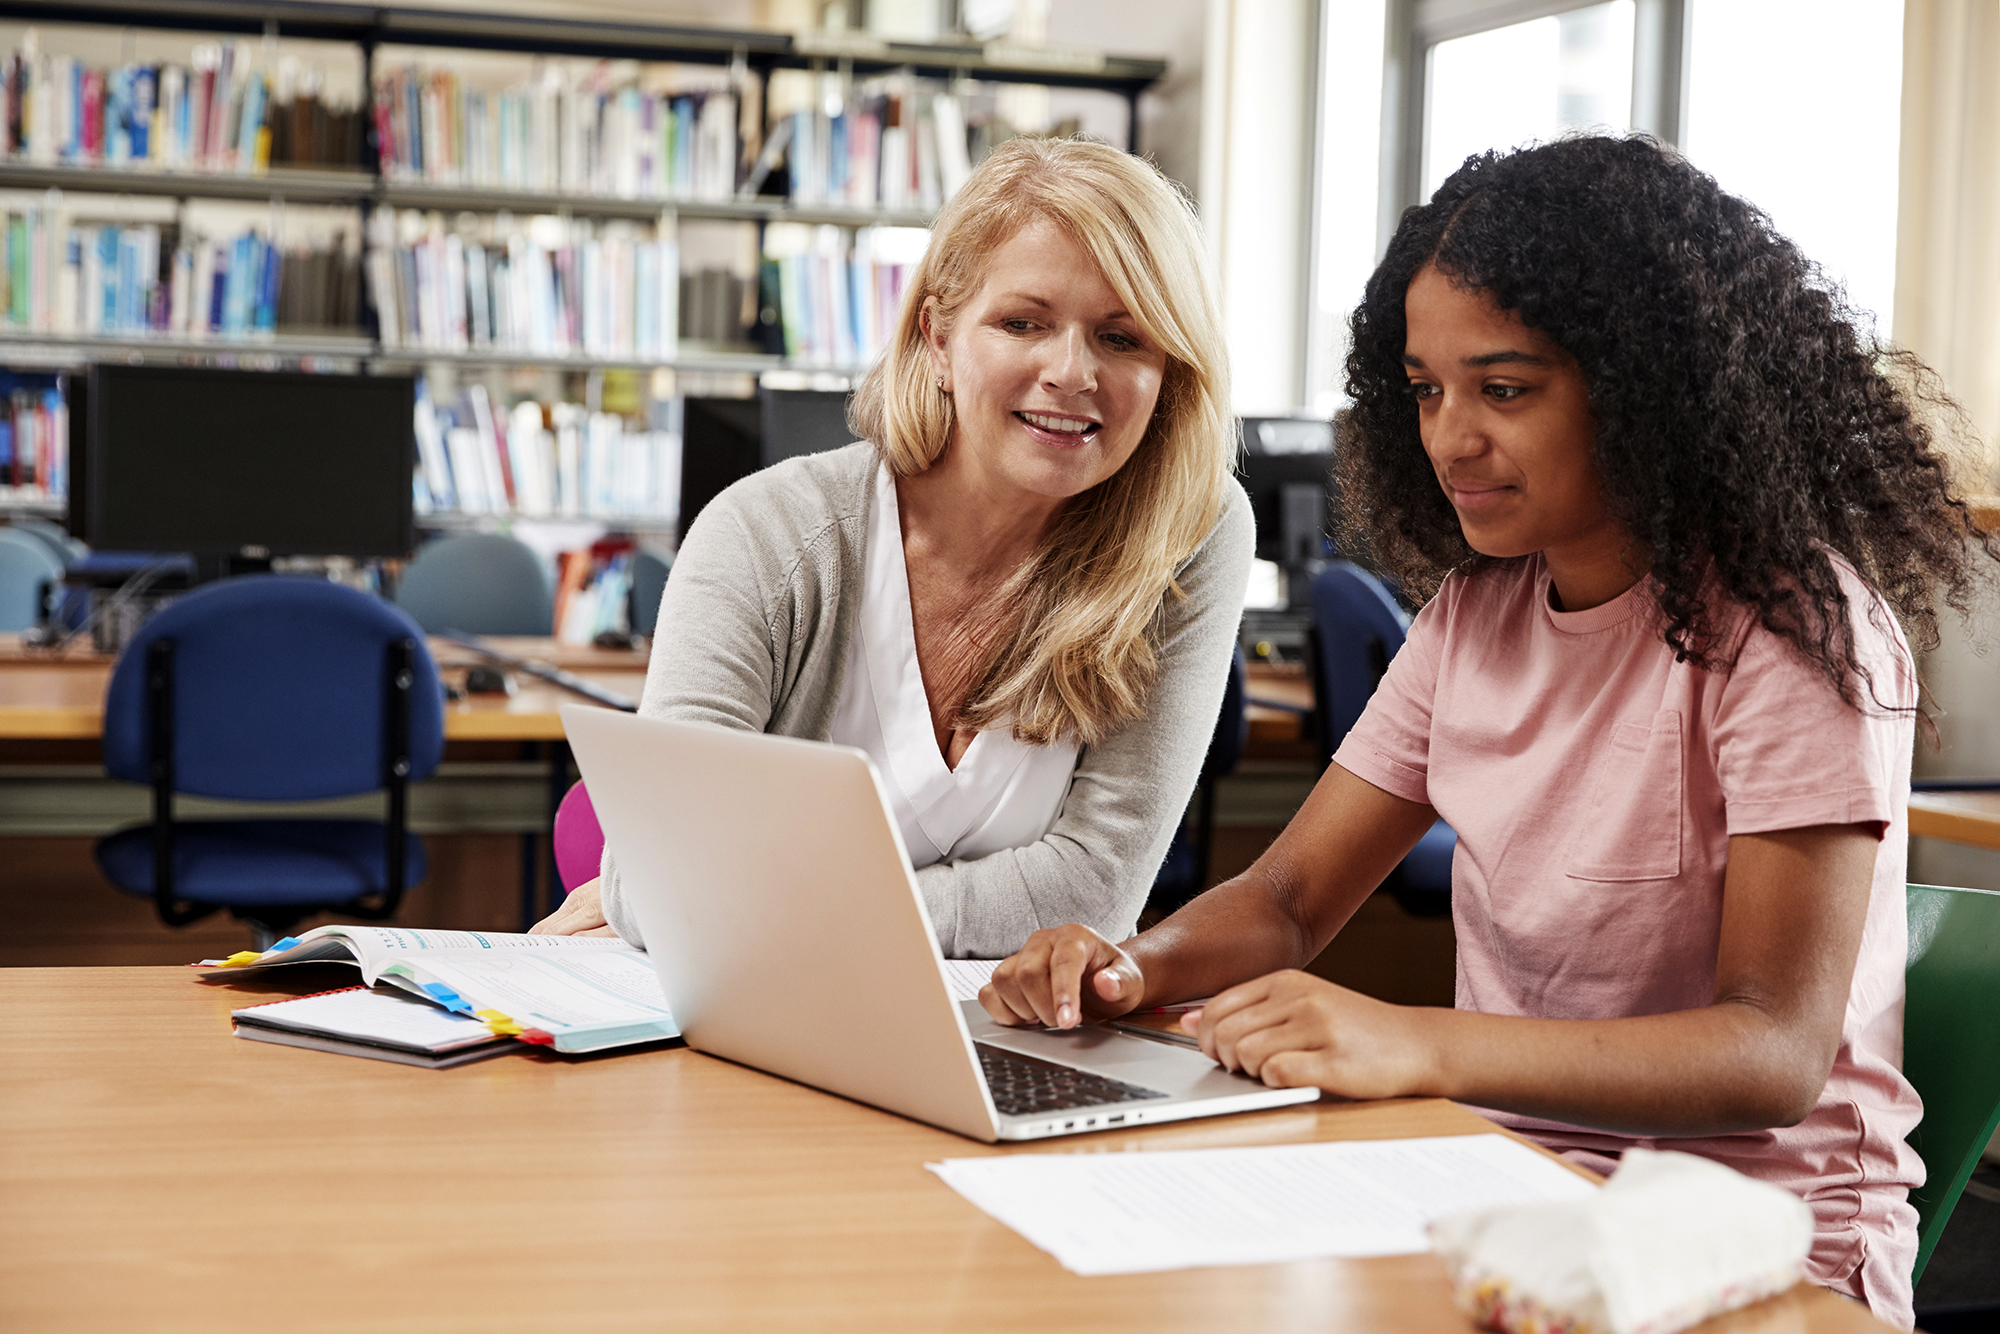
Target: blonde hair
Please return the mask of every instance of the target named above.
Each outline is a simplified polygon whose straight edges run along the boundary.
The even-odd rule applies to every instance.
[[[936,385],[922,319],[928,302],[932,327],[943,334],[979,289],[993,253],[1033,220],[1048,220],[1088,252],[1142,331],[1167,357],[1156,407],[1141,443],[1118,473],[1067,503],[1026,565],[988,600],[995,631],[956,725],[982,729],[1005,726],[1026,743],[1045,744],[1068,736],[1089,745],[1142,713],[1158,668],[1157,637],[1164,597],[1185,597],[1172,576],[1206,538],[1221,510],[1237,442],[1230,417],[1226,352],[1195,215],[1189,201],[1150,164],[1102,144],[1078,139],[1016,138],[994,150],[937,217],[928,248],[908,284],[888,348],[854,393],[848,420],[858,437],[871,440],[896,476],[919,474],[942,456],[954,433],[953,400]]]

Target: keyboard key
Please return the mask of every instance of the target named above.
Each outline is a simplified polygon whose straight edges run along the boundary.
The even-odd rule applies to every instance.
[[[1063,1065],[982,1044],[975,1044],[986,1079],[997,1109],[1004,1115],[1030,1115],[1167,1097],[1165,1093]]]

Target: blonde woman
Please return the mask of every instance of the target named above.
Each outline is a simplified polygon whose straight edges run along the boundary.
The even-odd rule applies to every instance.
[[[993,152],[939,217],[886,353],[856,393],[850,416],[862,443],[780,464],[737,483],[708,505],[686,535],[664,598],[641,713],[835,742],[864,749],[881,773],[944,953],[959,957],[1005,957],[1038,928],[1085,921],[1115,939],[1130,933],[1198,773],[1223,691],[1254,540],[1248,501],[1229,475],[1234,444],[1224,351],[1195,221],[1185,200],[1148,164],[1102,145],[1074,140],[1016,140]],[[640,944],[608,854],[603,875],[536,929],[560,933],[610,929]]]

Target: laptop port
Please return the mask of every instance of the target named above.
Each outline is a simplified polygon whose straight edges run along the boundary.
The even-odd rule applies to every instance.
[[[1106,1124],[1115,1124],[1123,1122],[1126,1119],[1124,1114],[1106,1116]]]

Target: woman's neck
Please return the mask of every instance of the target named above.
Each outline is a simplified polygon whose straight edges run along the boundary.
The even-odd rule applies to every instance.
[[[1003,578],[1031,556],[1064,505],[1064,499],[1039,496],[989,482],[953,458],[958,452],[948,448],[943,458],[922,473],[896,479],[900,524],[906,557],[950,572],[956,580]]]

